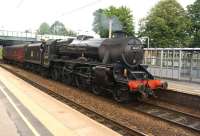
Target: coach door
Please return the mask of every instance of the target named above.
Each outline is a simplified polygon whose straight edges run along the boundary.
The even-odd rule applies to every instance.
[[[43,65],[47,67],[49,66],[49,53],[48,55],[49,50],[49,46],[45,44],[44,48],[44,52],[43,57],[44,55],[43,60]]]

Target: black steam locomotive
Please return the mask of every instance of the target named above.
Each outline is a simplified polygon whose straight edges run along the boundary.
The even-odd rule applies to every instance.
[[[22,65],[27,68],[38,72],[44,75],[50,75],[51,78],[55,80],[59,80],[67,84],[75,86],[81,88],[87,88],[91,89],[94,94],[99,95],[105,92],[110,92],[113,94],[115,101],[121,102],[129,100],[133,94],[138,97],[143,97],[154,96],[154,91],[160,88],[164,89],[168,86],[166,83],[159,80],[155,80],[154,78],[146,69],[142,64],[143,56],[144,51],[140,40],[136,38],[124,38],[100,39],[96,39],[90,36],[80,35],[76,39],[60,40],[56,40],[39,43],[32,44],[28,44],[20,45],[24,50],[24,60],[19,62],[24,64]],[[4,55],[5,60],[7,55]]]

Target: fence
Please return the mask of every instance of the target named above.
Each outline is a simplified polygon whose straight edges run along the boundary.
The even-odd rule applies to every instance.
[[[153,75],[162,78],[167,78],[171,79],[188,81],[200,83],[200,48],[145,48],[144,60],[144,64],[146,64],[149,66],[148,69]]]
[[[63,39],[74,38],[69,36],[51,35],[47,35],[47,34],[42,35],[38,35],[35,33],[26,32],[10,31],[4,30],[0,30],[0,38],[4,40],[18,40],[27,41],[25,40],[32,41],[40,41],[42,39]]]

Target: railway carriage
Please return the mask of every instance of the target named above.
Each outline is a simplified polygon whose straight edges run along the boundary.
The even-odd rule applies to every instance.
[[[25,53],[25,47],[28,45],[26,44],[21,44],[19,45],[7,46],[3,48],[3,59],[6,61],[11,61],[9,62],[13,61],[13,63],[24,63]]]
[[[0,59],[1,61],[3,57],[2,54],[3,56],[2,52],[3,48],[1,44],[0,47]]]

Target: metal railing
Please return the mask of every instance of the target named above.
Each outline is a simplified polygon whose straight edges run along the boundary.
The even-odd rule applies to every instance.
[[[161,78],[165,78],[179,80],[187,81],[196,82],[200,83],[200,48],[145,48],[144,60],[144,64],[148,65],[148,71],[152,73],[153,75]]]
[[[25,32],[11,31],[4,30],[0,30],[0,36],[13,37],[27,37],[34,38],[37,36],[33,33],[30,33],[26,32],[28,33]]]
[[[10,40],[25,41],[36,41],[36,35],[34,33],[22,32],[14,31],[0,30],[0,39],[3,40]]]
[[[43,35],[39,35],[35,33],[25,32],[12,31],[4,30],[0,30],[0,38],[4,40],[25,40],[36,41],[40,41],[42,39],[65,39],[70,38],[70,36],[66,36],[54,35],[49,35],[45,34]]]

